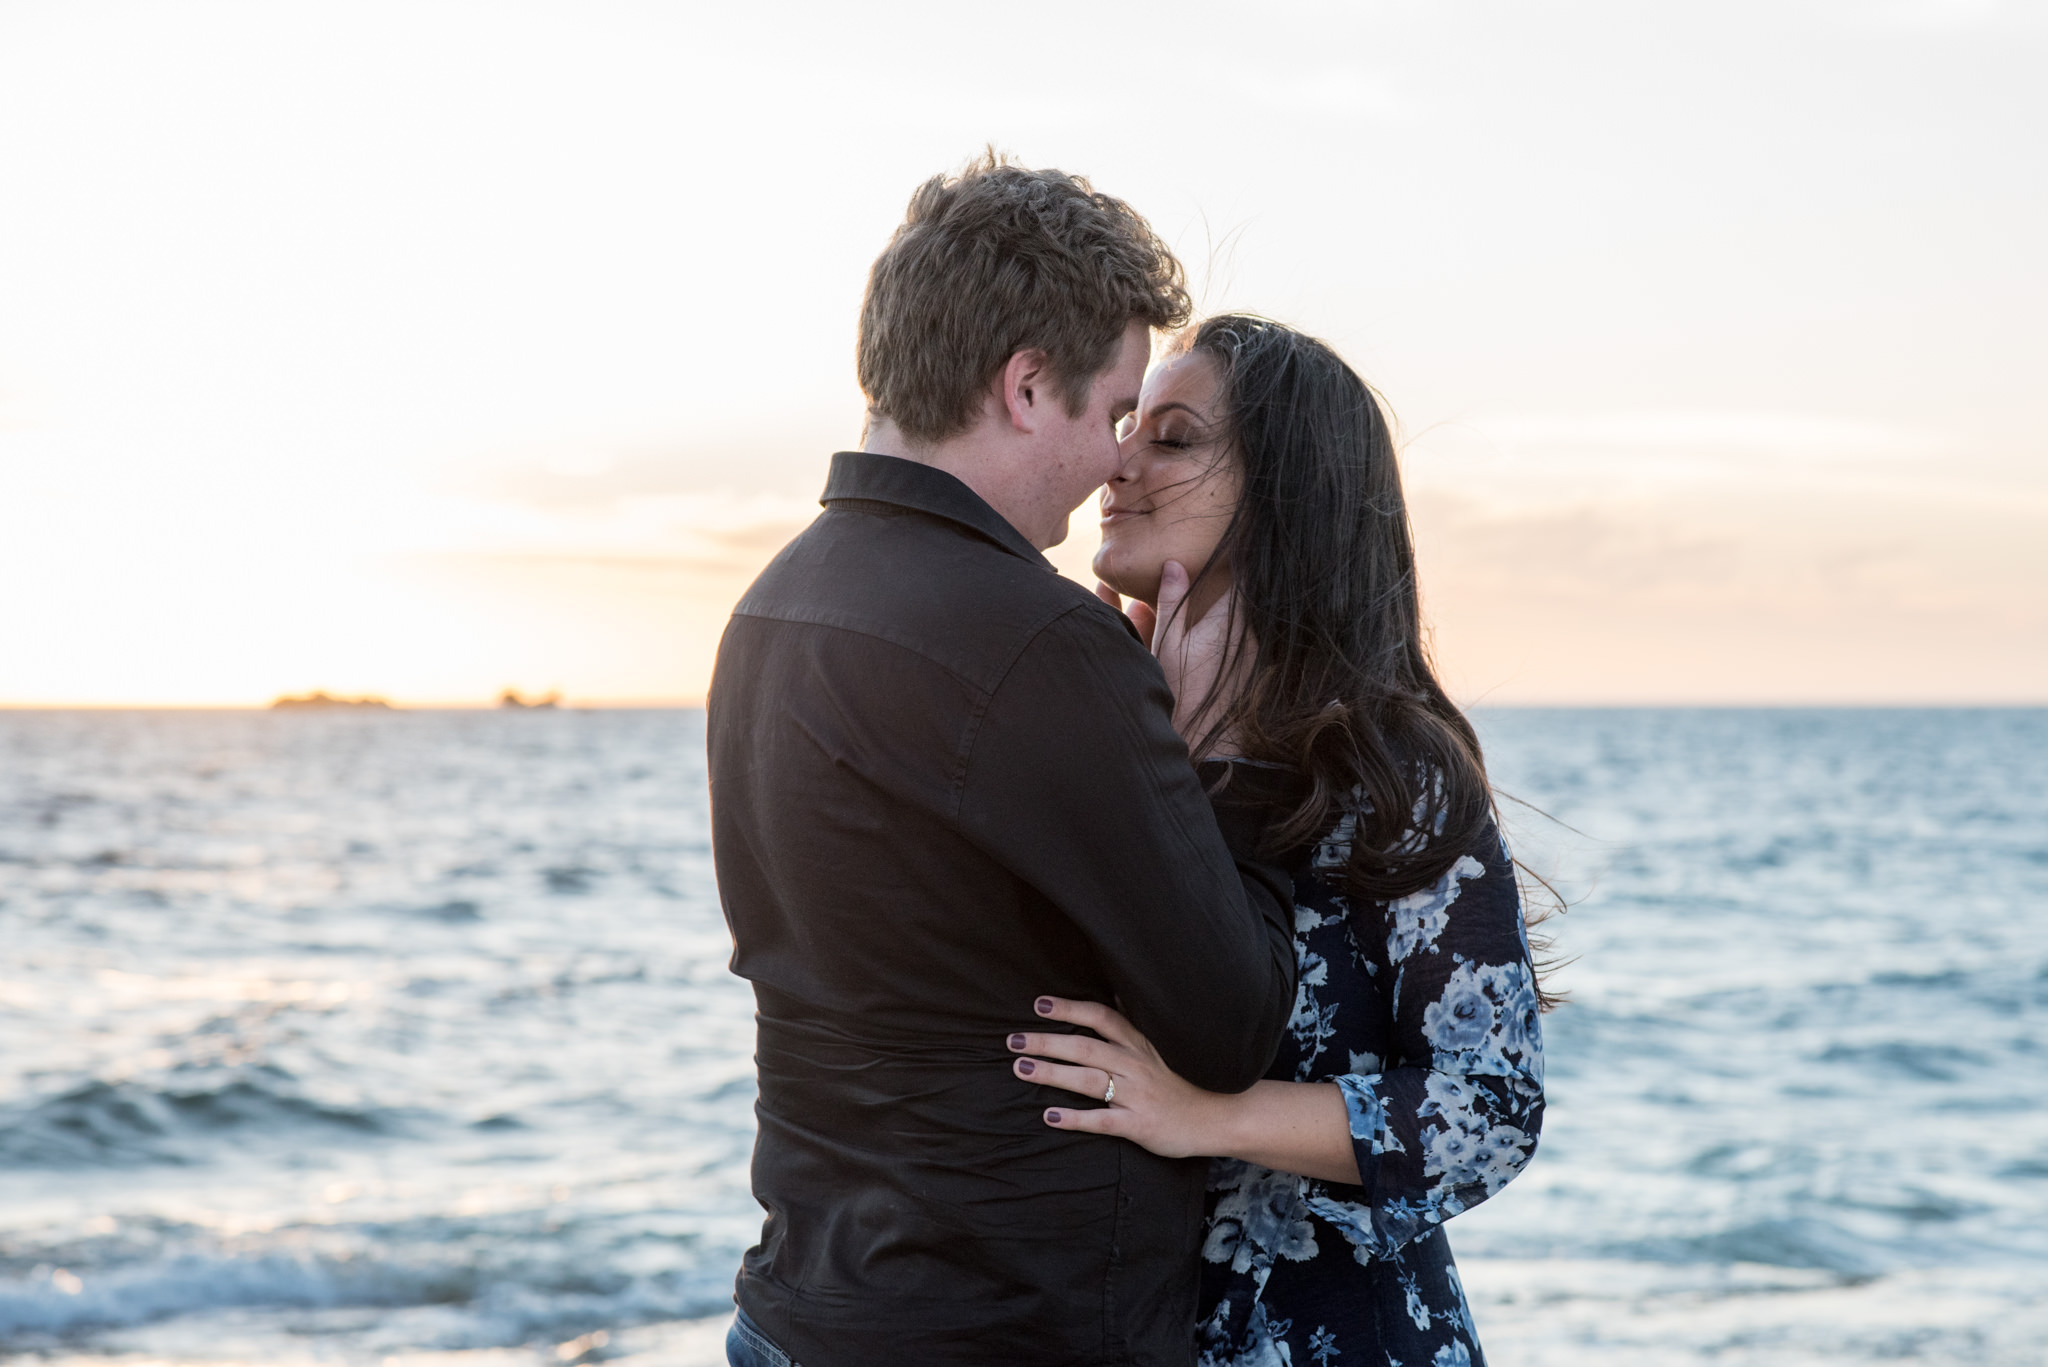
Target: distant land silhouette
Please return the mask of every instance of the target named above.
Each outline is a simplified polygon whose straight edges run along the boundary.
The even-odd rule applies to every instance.
[[[497,706],[502,709],[521,710],[554,709],[558,707],[561,694],[557,691],[551,691],[543,697],[533,701],[527,701],[516,689],[508,688],[503,691],[498,700]]]
[[[351,709],[394,710],[388,701],[376,697],[344,698],[331,696],[318,690],[299,696],[280,696],[270,706],[274,710],[335,709]]]

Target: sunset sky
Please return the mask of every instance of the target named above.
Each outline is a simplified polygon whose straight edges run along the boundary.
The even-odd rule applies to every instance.
[[[0,704],[242,704],[315,687],[418,703],[483,701],[506,685],[594,701],[699,699],[725,612],[755,570],[812,515],[829,453],[858,441],[852,341],[864,274],[917,182],[992,143],[1031,163],[1080,171],[1145,212],[1188,262],[1202,308],[1259,310],[1329,337],[1386,396],[1400,419],[1437,653],[1457,697],[1484,702],[2048,702],[2048,6],[1986,3],[1566,3],[956,4],[246,3],[0,0]],[[1094,536],[1085,508],[1059,563],[1082,574]]]

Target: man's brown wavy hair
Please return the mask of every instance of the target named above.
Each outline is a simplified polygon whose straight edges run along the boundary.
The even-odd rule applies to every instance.
[[[1191,313],[1182,267],[1144,218],[1119,199],[1097,192],[1086,179],[1055,170],[1024,169],[991,149],[960,172],[927,180],[912,195],[906,216],[871,269],[861,313],[857,355],[858,377],[873,419],[886,416],[912,441],[934,443],[969,429],[979,417],[987,389],[1015,352],[1034,348],[1045,352],[1070,416],[1081,413],[1094,378],[1112,361],[1131,321],[1162,329],[1181,326]]]

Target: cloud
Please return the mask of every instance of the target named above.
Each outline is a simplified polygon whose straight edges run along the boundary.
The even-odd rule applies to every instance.
[[[1787,456],[1818,459],[1913,456],[1939,449],[1939,439],[1887,425],[1823,415],[1775,412],[1650,410],[1637,412],[1514,415],[1472,420],[1472,428],[1508,446],[1596,450],[1655,451]]]
[[[731,528],[677,528],[675,541],[699,546],[695,553],[502,550],[475,550],[410,553],[389,557],[396,562],[490,574],[501,570],[545,574],[552,572],[594,572],[642,578],[678,578],[717,581],[750,579],[782,547],[804,529],[801,521],[776,521]]]
[[[1455,586],[1459,592],[1509,592],[1583,601],[1666,595],[1724,588],[1739,578],[1746,542],[1725,528],[1686,523],[1665,507],[1621,512],[1592,505],[1501,513],[1478,501],[1445,494],[1420,493],[1412,502],[1419,536],[1426,538],[1425,581]]]
[[[2048,602],[2031,587],[2048,580],[2048,541],[2041,512],[2017,504],[1996,514],[1874,487],[1782,486],[1763,497],[1746,485],[1651,490],[1557,505],[1514,505],[1438,487],[1411,492],[1426,611],[1448,680],[1459,695],[1500,701],[2010,701],[2048,697]]]
[[[1299,109],[1313,113],[1360,119],[1387,125],[1411,125],[1420,120],[1426,112],[1420,102],[1383,75],[1368,73],[1353,65],[1303,67],[1258,78],[1254,88],[1262,104]]]
[[[1883,0],[1879,4],[1854,6],[1861,16],[1880,27],[1913,31],[1978,29],[1992,26],[2020,7],[2007,4],[2002,0]]]
[[[17,381],[0,381],[0,432],[19,432],[39,427],[48,421],[50,403],[48,397]]]
[[[506,570],[545,573],[552,571],[593,571],[643,577],[650,576],[724,579],[746,572],[752,566],[748,556],[620,555],[511,552],[443,552],[394,557],[397,561],[483,572]]]
[[[1959,443],[1945,434],[1830,415],[1756,411],[1645,410],[1487,415],[1443,424],[1417,434],[1404,453],[1404,471],[1414,488],[1442,491],[1505,509],[1625,506],[1706,492],[1740,491],[1777,498],[1864,489],[1915,490],[1947,501],[1976,492],[1973,475],[1955,456]]]
[[[661,446],[645,448],[590,442],[531,448],[500,455],[453,472],[444,485],[454,495],[564,515],[609,514],[633,502],[651,499],[687,499],[702,493],[720,463],[699,450]]]

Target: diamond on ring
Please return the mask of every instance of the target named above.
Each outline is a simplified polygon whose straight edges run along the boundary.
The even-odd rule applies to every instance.
[[[1102,1099],[1106,1103],[1113,1103],[1115,1094],[1115,1083],[1113,1077],[1109,1077],[1106,1089]]]

